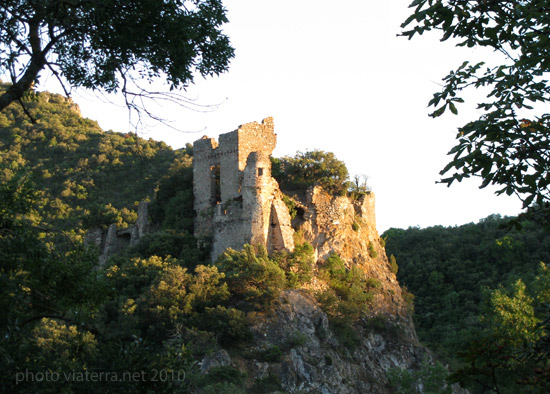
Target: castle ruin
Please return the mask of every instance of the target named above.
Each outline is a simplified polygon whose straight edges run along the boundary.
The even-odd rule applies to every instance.
[[[277,182],[271,175],[271,165],[270,156],[276,145],[276,138],[272,118],[265,118],[260,125],[256,122],[241,125],[237,130],[219,135],[219,143],[212,138],[205,137],[194,142],[193,173],[194,208],[196,213],[195,226],[195,236],[199,239],[210,238],[212,243],[212,259],[214,260],[228,248],[240,251],[244,244],[263,245],[269,253],[285,250],[290,251],[294,249],[290,215]]]

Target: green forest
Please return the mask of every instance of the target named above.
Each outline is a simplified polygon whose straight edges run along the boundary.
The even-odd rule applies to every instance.
[[[143,382],[105,384],[105,392],[144,392],[149,386],[157,392],[188,392],[199,388],[204,392],[243,392],[245,377],[236,369],[221,367],[204,376],[198,372],[196,361],[221,346],[237,349],[250,338],[246,314],[268,310],[283,289],[301,287],[316,275],[330,285],[327,291],[316,296],[340,335],[341,346],[352,348],[359,338],[349,322],[358,319],[373,299],[377,284],[357,270],[348,271],[337,254],[315,269],[311,245],[299,241],[293,253],[268,256],[265,250],[248,247],[241,252],[229,251],[211,265],[206,247],[199,247],[193,235],[192,146],[175,151],[163,143],[99,129],[97,123],[81,117],[75,104],[61,96],[43,92],[29,94],[26,113],[16,104],[0,114],[0,200],[1,322],[0,353],[2,392],[58,392],[59,386],[53,379],[36,382],[24,375],[33,371],[170,371],[171,379]],[[442,377],[466,386],[475,393],[545,392],[549,383],[550,269],[543,263],[550,261],[550,233],[530,215],[507,219],[494,214],[478,222],[456,227],[390,229],[382,235],[393,271],[414,302],[414,315],[418,336],[449,369]],[[273,160],[274,176],[287,188],[306,188],[316,183],[336,194],[355,195],[366,192],[366,188],[349,181],[346,166],[330,153],[313,151]],[[143,200],[150,201],[150,219],[157,229],[128,250],[111,258],[104,267],[97,267],[98,251],[83,242],[86,231],[116,223],[119,229],[135,223],[137,204]],[[94,392],[94,383],[73,377],[64,387],[64,392]],[[259,381],[247,392],[264,392],[266,382]],[[405,377],[392,378],[398,393]],[[278,347],[264,357],[281,357]],[[278,388],[276,378],[266,386]]]
[[[529,217],[511,218],[492,215],[480,221],[456,227],[435,226],[427,228],[389,229],[382,236],[386,241],[386,250],[391,261],[396,262],[398,281],[414,295],[414,318],[419,339],[451,366],[451,381],[460,382],[474,392],[524,393],[531,392],[545,392],[548,388],[550,373],[548,361],[550,349],[548,339],[550,319],[550,269],[543,263],[550,261],[550,231]]]

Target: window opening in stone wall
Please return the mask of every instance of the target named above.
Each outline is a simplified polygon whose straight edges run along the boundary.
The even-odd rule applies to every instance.
[[[304,219],[305,214],[305,210],[304,209],[300,207],[295,207],[296,213],[291,223],[292,228],[296,231],[298,231],[303,223],[305,222],[305,217]]]
[[[263,168],[258,168],[258,176],[262,176],[263,174]]]
[[[212,189],[212,196],[213,202],[217,204],[221,202],[221,194],[220,165],[216,165],[211,167],[211,174],[213,186]]]

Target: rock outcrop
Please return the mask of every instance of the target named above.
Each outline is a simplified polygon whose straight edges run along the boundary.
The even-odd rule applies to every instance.
[[[319,187],[294,193],[287,191],[285,197],[271,174],[270,155],[276,143],[272,118],[267,118],[260,124],[254,122],[241,126],[235,131],[220,135],[219,142],[205,137],[194,143],[195,236],[211,238],[213,260],[228,247],[239,250],[246,244],[262,245],[270,252],[294,249],[294,241],[311,243],[314,250],[313,280],[302,288],[284,291],[273,308],[264,313],[251,312],[248,316],[254,339],[237,353],[223,348],[202,359],[201,369],[204,374],[213,366],[230,365],[247,373],[249,386],[263,380],[274,380],[284,393],[391,393],[386,373],[392,368],[414,369],[426,358],[431,359],[430,352],[418,343],[410,310],[403,296],[403,292],[390,265],[376,227],[374,194],[366,192],[353,197],[329,195]],[[319,273],[328,257],[333,253],[337,254],[349,270],[359,268],[375,287],[367,310],[358,321],[346,322],[346,327],[334,323],[316,300],[315,294],[328,288],[328,284]],[[295,216],[291,218],[287,204],[290,200]],[[345,335],[354,336],[354,341],[347,340]]]
[[[343,196],[331,196],[319,187],[312,187],[306,193],[305,198],[295,194],[299,213],[294,220],[293,224],[296,230],[302,233],[305,240],[313,245],[316,255],[316,260],[321,262],[327,258],[331,253],[335,253],[346,262],[348,269],[353,265],[361,268],[368,278],[375,278],[380,284],[379,291],[375,294],[372,309],[372,314],[384,314],[401,319],[404,325],[411,327],[411,335],[414,331],[403,295],[395,274],[391,270],[385,250],[376,228],[375,211],[375,193],[369,192],[355,198]]]
[[[289,393],[354,394],[394,393],[388,380],[387,373],[391,368],[408,369],[417,369],[425,359],[432,360],[430,352],[416,341],[415,337],[389,321],[377,318],[364,319],[356,325],[360,339],[356,345],[350,346],[343,342],[340,334],[332,327],[326,314],[319,306],[310,292],[302,290],[286,290],[281,296],[275,308],[266,314],[252,313],[248,316],[252,324],[253,340],[245,347],[233,352],[222,349],[206,356],[200,364],[202,373],[207,373],[214,366],[231,366],[246,373],[248,379],[247,386],[252,387],[263,381],[272,382],[272,389],[264,392]],[[454,393],[468,394],[458,387],[452,387]]]
[[[411,315],[403,298],[400,286],[388,263],[383,244],[376,230],[374,210],[374,194],[367,193],[355,199],[330,195],[316,186],[300,196],[294,195],[297,214],[293,221],[294,229],[314,247],[317,270],[331,253],[337,253],[350,269],[353,265],[359,267],[368,278],[375,278],[380,284],[370,305],[369,313],[352,325],[357,340],[352,346],[345,340],[346,334],[338,330],[344,329],[330,323],[329,317],[321,308],[314,295],[319,290],[327,287],[318,276],[305,289],[285,290],[275,306],[268,313],[249,313],[248,318],[252,325],[253,341],[239,354],[228,353],[223,350],[205,358],[202,367],[208,369],[208,365],[231,365],[247,373],[250,385],[262,380],[274,379],[284,393],[392,393],[386,373],[393,368],[416,369],[426,357],[431,360],[431,353],[418,343]],[[267,360],[260,355],[280,351],[279,358]]]

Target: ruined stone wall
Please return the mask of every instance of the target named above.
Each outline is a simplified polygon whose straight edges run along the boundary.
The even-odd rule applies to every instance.
[[[254,122],[239,126],[235,131],[220,135],[219,142],[205,137],[195,142],[193,167],[196,220],[195,221],[195,237],[212,237],[212,258],[214,259],[227,248],[240,250],[244,244],[263,245],[270,251],[293,249],[292,231],[287,207],[281,200],[282,196],[277,183],[271,176],[271,165],[270,156],[276,144],[272,118],[265,118],[261,124]]]
[[[116,223],[111,224],[105,231],[100,228],[91,229],[84,237],[85,244],[90,245],[94,245],[98,248],[100,256],[99,259],[99,264],[104,265],[110,257],[125,250],[129,247],[134,246],[145,235],[149,232],[148,203],[145,201],[140,201],[138,208],[138,216],[135,224],[126,228],[118,229]]]

